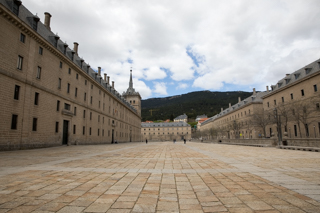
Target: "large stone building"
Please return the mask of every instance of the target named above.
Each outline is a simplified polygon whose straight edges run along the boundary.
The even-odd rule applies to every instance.
[[[73,50],[55,34],[50,30],[50,14],[46,12],[44,24],[40,22],[39,17],[29,12],[19,0],[0,0],[0,87],[1,91],[0,96],[1,101],[0,106],[0,150],[55,146],[63,144],[93,144],[110,143],[115,140],[120,142],[140,140],[141,132],[141,125],[140,108],[133,103],[136,108],[131,105],[115,90],[114,82],[110,83],[110,77],[104,74],[104,79],[101,75],[101,67],[96,73],[78,54],[78,43],[74,42]],[[136,102],[139,106],[141,102]]]
[[[174,118],[174,122],[188,122],[188,116],[185,114],[181,115],[177,116],[179,117]]]
[[[185,122],[162,122],[160,123],[142,123],[141,126],[141,136],[142,140],[155,141],[173,141],[174,139],[178,141],[181,140],[185,139],[187,140],[191,139],[191,126]]]
[[[280,80],[275,85],[271,85],[271,90],[263,97],[263,108],[267,115],[271,118],[266,126],[266,134],[269,138],[273,135],[277,136],[281,139],[286,131],[289,138],[319,138],[320,130],[320,94],[319,90],[320,84],[320,60],[317,60],[290,74],[286,74],[286,76]]]
[[[253,95],[241,102],[240,98],[238,103],[224,110],[222,109],[220,113],[203,122],[200,130],[201,136],[207,137],[237,139],[273,137],[282,140],[286,132],[288,138],[320,138],[320,95],[319,91],[320,81],[320,60],[318,60],[290,74],[286,74],[284,78],[278,81],[277,84],[271,86],[271,91],[268,86],[266,91],[257,93],[254,91]]]

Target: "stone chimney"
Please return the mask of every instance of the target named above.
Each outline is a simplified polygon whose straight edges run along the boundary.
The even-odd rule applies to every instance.
[[[114,81],[112,81],[112,87],[114,90]]]
[[[290,74],[286,74],[286,78],[288,76],[290,76]]]
[[[98,75],[101,76],[101,67],[98,67]]]
[[[104,73],[104,80],[105,82],[107,78],[107,74],[105,73]]]
[[[44,24],[47,29],[51,31],[50,22],[51,17],[52,17],[50,13],[46,12],[44,13],[45,17]]]
[[[231,103],[229,103],[229,108],[231,108]]]
[[[74,51],[77,56],[78,54],[78,48],[79,44],[76,42],[74,42],[74,46],[73,51]]]
[[[269,88],[270,87],[266,86],[266,91],[269,92]]]
[[[221,108],[221,112],[223,112],[223,108]]]
[[[238,97],[238,103],[242,102],[241,101],[241,97]]]
[[[110,76],[108,76],[107,79],[107,84],[110,85]]]
[[[256,95],[256,91],[254,87],[253,90],[253,95]]]

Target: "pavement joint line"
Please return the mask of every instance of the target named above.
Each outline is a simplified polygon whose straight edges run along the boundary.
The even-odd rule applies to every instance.
[[[319,191],[318,189],[316,194],[313,190],[310,194],[310,190],[304,190],[296,189],[295,185],[307,185],[314,188],[318,188],[320,186],[317,184],[310,184],[310,182],[288,175],[284,174],[280,171],[275,171],[272,175],[259,167],[252,165],[244,165],[243,161],[240,165],[239,161],[221,156],[215,153],[214,154],[208,151],[201,150],[201,149],[190,146],[187,146],[191,149],[198,152],[213,158],[216,159],[220,160],[233,166],[240,169],[241,171],[245,172],[249,172],[265,179],[272,182],[296,192],[309,197],[320,202],[320,189]],[[250,168],[251,169],[246,169],[246,168]],[[257,171],[252,171],[252,170],[256,170]]]

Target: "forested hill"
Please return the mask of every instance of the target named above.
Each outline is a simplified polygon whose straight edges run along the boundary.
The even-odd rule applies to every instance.
[[[229,103],[234,104],[238,102],[238,97],[241,97],[241,101],[253,94],[250,92],[235,91],[229,92],[218,92],[202,91],[198,91],[180,95],[162,98],[153,98],[142,100],[142,121],[150,120],[152,121],[159,120],[163,120],[170,119],[171,114],[174,118],[185,113],[190,118],[195,119],[197,115],[205,114],[209,117],[219,113],[222,108],[226,109],[229,105]],[[151,113],[151,109],[152,111],[152,116]]]

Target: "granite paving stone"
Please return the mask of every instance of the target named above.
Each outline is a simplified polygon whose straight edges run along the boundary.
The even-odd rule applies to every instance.
[[[181,142],[149,142],[148,144],[135,142],[129,143],[77,146],[64,146],[41,149],[0,152],[0,213],[11,212],[57,212],[61,213],[94,212],[122,213],[131,212],[229,212],[233,213],[250,212],[260,213],[289,212],[320,212],[320,154],[315,152],[308,152],[271,148],[199,143],[189,142],[185,144]]]

